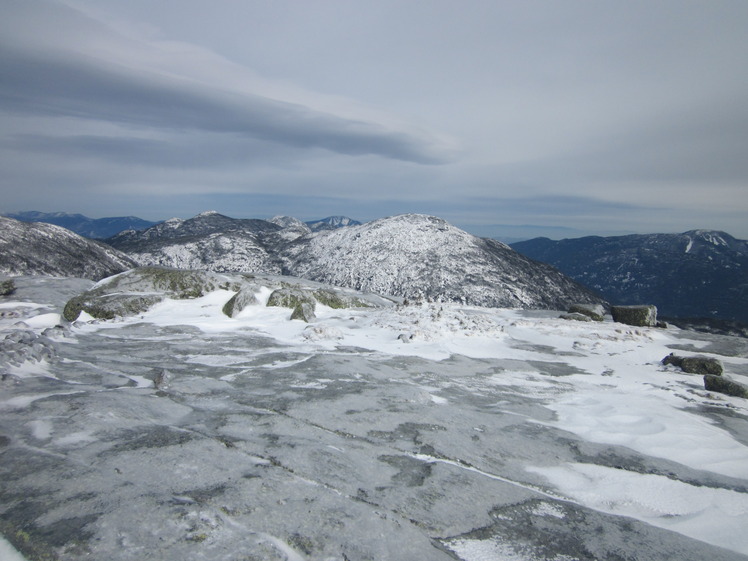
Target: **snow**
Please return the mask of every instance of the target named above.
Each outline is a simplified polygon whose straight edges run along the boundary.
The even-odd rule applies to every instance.
[[[0,558],[4,561],[26,561],[26,558],[21,555],[10,543],[1,536],[0,537]]]
[[[97,547],[114,547],[124,536],[147,547],[187,526],[192,546],[207,548],[225,538],[232,547],[269,548],[281,559],[335,558],[334,544],[359,543],[374,559],[445,558],[430,545],[435,538],[463,561],[576,558],[562,549],[544,558],[528,544],[513,541],[511,531],[490,530],[493,520],[512,521],[505,510],[526,501],[528,515],[563,525],[576,524],[568,509],[639,520],[652,532],[662,530],[748,556],[748,445],[746,400],[705,393],[701,379],[660,365],[669,352],[710,354],[709,338],[691,339],[688,332],[560,320],[557,312],[537,312],[436,303],[368,309],[335,309],[317,305],[315,322],[290,321],[291,309],[265,306],[272,289],[264,285],[256,294],[258,302],[230,319],[221,310],[235,292],[221,289],[192,300],[167,299],[136,317],[94,322],[81,318],[59,345],[61,358],[26,370],[19,383],[0,387],[0,408],[9,418],[0,429],[29,450],[44,450],[44,458],[69,455],[86,467],[90,493],[112,493],[111,511],[96,511]],[[62,514],[80,490],[51,467],[38,480],[28,473],[21,484],[47,494]],[[37,333],[61,321],[57,312],[31,302],[17,302],[28,328]],[[141,511],[160,518],[172,516],[173,497],[182,497],[179,517],[151,534],[136,531]],[[741,380],[748,371],[748,357],[719,355],[729,375]],[[169,369],[169,390],[154,388],[154,371]],[[373,553],[386,534],[398,553]],[[215,489],[218,499],[194,499],[192,489]],[[652,547],[667,535],[654,533],[648,538]],[[102,549],[114,561],[127,556]],[[313,544],[325,552],[306,557]],[[470,530],[484,528],[479,540]],[[407,344],[397,336],[412,333]],[[9,320],[0,329],[13,330]]]
[[[588,507],[614,514],[628,516],[699,540],[744,554],[748,554],[748,542],[744,532],[748,525],[748,493],[731,490],[692,485],[660,475],[644,474],[590,464],[569,464],[561,466],[541,468],[529,466],[528,471],[543,475],[560,491]],[[748,464],[743,464],[744,473]]]

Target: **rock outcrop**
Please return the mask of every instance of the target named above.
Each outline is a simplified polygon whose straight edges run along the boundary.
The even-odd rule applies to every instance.
[[[605,316],[605,310],[602,304],[593,304],[575,303],[569,307],[568,312],[571,314],[582,314],[595,321],[603,321]]]
[[[222,288],[228,289],[235,286],[227,278],[216,273],[204,271],[192,271],[154,267],[142,267],[105,279],[86,292],[69,300],[64,308],[63,317],[69,321],[75,321],[84,312],[96,319],[113,319],[117,317],[125,317],[139,314],[168,298],[181,299],[197,298],[209,292]]]
[[[292,309],[291,319],[300,319],[307,322],[314,320],[316,305],[322,305],[338,309],[343,308],[378,307],[395,305],[393,301],[374,295],[361,293],[351,290],[323,286],[318,283],[285,277],[264,277],[242,274],[227,275],[208,271],[185,270],[155,267],[140,267],[103,280],[87,291],[69,300],[64,308],[63,317],[69,321],[76,321],[83,312],[96,319],[107,320],[141,314],[166,299],[191,299],[201,297],[213,291],[222,290],[236,293],[228,297],[221,311],[229,317],[236,317],[248,306],[278,306]]]
[[[611,306],[611,313],[615,322],[621,323],[633,326],[646,327],[655,327],[657,324],[657,308],[653,305],[632,305],[630,306]]]

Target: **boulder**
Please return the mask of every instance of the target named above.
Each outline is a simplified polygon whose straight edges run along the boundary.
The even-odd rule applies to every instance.
[[[71,322],[75,321],[83,311],[98,319],[110,319],[140,314],[167,298],[180,299],[188,299],[200,297],[219,288],[232,288],[223,276],[212,272],[183,270],[154,267],[141,267],[110,277],[99,282],[91,289],[67,302],[62,317]]]
[[[688,373],[707,375],[721,376],[723,372],[723,367],[721,363],[718,359],[711,357],[698,356],[690,357],[683,357],[671,353],[660,362],[664,365],[673,365]]]
[[[223,306],[222,312],[229,317],[236,317],[245,307],[253,305],[258,305],[259,303],[256,296],[257,290],[256,286],[244,286]]]
[[[575,312],[559,315],[560,319],[571,320],[576,321],[589,322],[593,321],[591,317],[585,314]]]
[[[13,294],[16,290],[16,286],[13,280],[9,279],[0,282],[0,296],[8,296]]]
[[[308,322],[315,318],[314,312],[316,305],[316,301],[309,290],[303,289],[299,287],[285,287],[274,290],[268,299],[267,307],[284,307],[292,309],[293,311],[290,319],[299,319]]]
[[[731,380],[724,376],[708,375],[704,375],[704,385],[706,390],[725,394],[737,397],[748,398],[748,386]]]
[[[604,321],[605,310],[601,304],[590,304],[578,303],[570,306],[568,310],[569,314],[581,314],[588,317],[592,320],[597,321]]]
[[[653,327],[657,325],[657,308],[653,305],[635,305],[631,306],[611,306],[611,312],[614,321],[629,325],[643,327]]]

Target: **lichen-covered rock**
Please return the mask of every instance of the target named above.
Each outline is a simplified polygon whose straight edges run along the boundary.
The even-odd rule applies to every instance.
[[[721,393],[728,395],[737,397],[748,398],[748,386],[731,380],[723,376],[709,375],[704,375],[704,385],[706,390]]]
[[[12,279],[8,279],[0,282],[0,296],[7,296],[11,295],[15,292],[16,288],[15,284]]]
[[[315,310],[314,305],[307,302],[303,302],[295,307],[290,318],[292,320],[301,320],[308,323],[316,319]]]
[[[561,319],[586,322],[591,322],[592,318],[588,315],[580,313],[574,312],[560,315],[559,318]]]
[[[372,304],[341,290],[327,289],[316,289],[311,293],[318,303],[335,309],[356,308],[364,308],[371,307]]]
[[[310,304],[313,306],[317,303],[310,291],[301,289],[300,287],[283,287],[273,291],[268,299],[267,304],[268,307],[284,307],[294,309],[304,303]]]
[[[614,321],[629,325],[643,327],[654,327],[657,323],[657,308],[653,305],[635,305],[631,306],[611,306],[611,312]]]
[[[115,295],[102,295],[85,293],[68,301],[63,311],[63,317],[70,322],[77,320],[83,310],[94,318],[109,320],[119,317],[133,316],[144,312],[154,305],[163,301],[166,296],[162,294],[142,295],[119,294]]]
[[[292,314],[290,319],[300,319],[307,322],[311,321],[316,317],[314,313],[316,305],[316,301],[310,291],[302,289],[299,287],[283,287],[272,292],[268,300],[267,305],[269,307],[275,306],[289,308],[293,310]]]
[[[591,304],[577,303],[569,307],[568,312],[571,314],[581,314],[586,316],[595,321],[604,321],[605,310],[601,304]]]
[[[721,363],[718,359],[711,357],[698,356],[690,357],[683,357],[671,353],[660,362],[664,365],[673,365],[688,373],[719,376],[723,374],[723,367]]]
[[[90,290],[68,301],[63,312],[63,317],[70,322],[75,321],[83,310],[96,319],[110,319],[135,315],[143,312],[167,298],[182,299],[197,298],[220,288],[239,288],[220,274],[204,271],[193,271],[151,267],[143,267],[128,271],[100,281]]]

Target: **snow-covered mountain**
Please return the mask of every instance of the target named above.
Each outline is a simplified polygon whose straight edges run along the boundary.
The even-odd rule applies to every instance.
[[[305,222],[313,232],[314,231],[332,230],[349,226],[361,225],[361,222],[360,222],[344,216],[332,216],[318,220]]]
[[[27,223],[5,217],[0,217],[0,272],[6,275],[42,275],[86,278],[96,280],[118,273],[135,266],[135,262],[126,255],[105,244],[84,238],[62,227],[45,223]]]
[[[655,303],[662,315],[676,317],[711,317],[748,322],[748,241],[735,239],[727,233],[709,230],[694,230],[679,234],[660,234],[607,237],[588,237],[556,241],[540,238],[512,244],[512,248],[534,259],[551,264],[574,279],[598,291],[612,302],[626,303]]]
[[[290,308],[271,304],[275,293],[293,288],[318,295],[315,283],[286,278],[155,270],[126,273],[85,287],[76,279],[18,278],[14,294],[0,299],[0,532],[30,560],[325,561],[605,561],[748,561],[748,400],[705,390],[704,378],[661,361],[672,353],[720,360],[727,380],[748,384],[748,340],[616,323],[567,321],[552,313],[433,303],[406,306],[355,294],[350,308],[317,303],[313,322],[293,320]],[[128,301],[122,314],[94,321],[88,313],[114,297]],[[72,290],[87,291],[72,299],[82,307],[72,324],[60,318]],[[243,293],[244,308],[226,310]]]
[[[552,268],[527,259],[500,242],[475,237],[434,216],[409,214],[385,218],[361,225],[325,232],[299,239],[283,250],[284,271],[294,276],[375,293],[390,294],[412,299],[440,299],[485,306],[532,308],[563,308],[576,301],[594,302],[601,301],[598,297]]]
[[[25,222],[41,222],[58,225],[85,237],[95,239],[105,239],[125,230],[131,229],[136,230],[145,229],[157,223],[148,221],[133,216],[121,217],[109,217],[97,219],[93,219],[80,214],[71,214],[63,212],[46,213],[35,211],[25,211],[17,213],[5,213],[4,216]]]
[[[237,220],[214,213],[205,213],[186,221],[170,220],[141,232],[125,232],[108,241],[115,247],[127,252],[142,265],[161,265],[180,268],[204,268],[220,272],[233,271],[286,274],[344,287],[413,299],[423,298],[465,302],[478,305],[530,308],[564,308],[575,302],[600,302],[600,298],[551,267],[530,260],[497,241],[478,238],[450,225],[442,219],[423,215],[402,215],[355,226],[302,234],[298,221],[279,217],[272,222],[256,220]]]
[[[178,268],[205,269],[222,272],[229,271],[280,273],[281,267],[276,257],[268,249],[287,240],[281,237],[272,235],[284,230],[281,226],[268,221],[255,219],[234,219],[210,210],[187,220],[173,218],[142,231],[125,231],[105,241],[112,246],[127,253],[141,265],[158,265]]]

